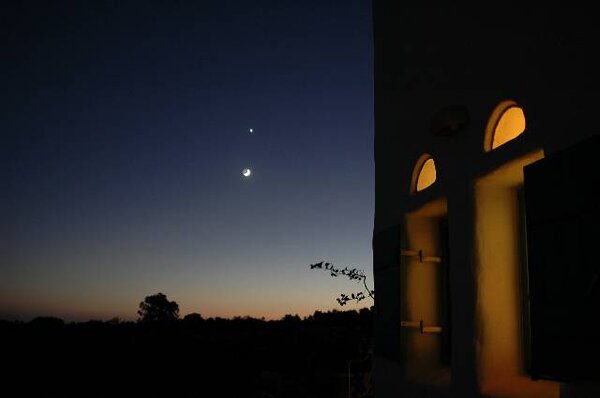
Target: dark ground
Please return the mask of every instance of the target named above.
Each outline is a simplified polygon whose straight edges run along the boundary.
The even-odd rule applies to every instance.
[[[182,320],[166,324],[155,324],[113,321],[94,321],[66,324],[58,318],[37,318],[28,323],[0,321],[0,343],[2,347],[2,389],[11,396],[44,397],[110,397],[117,396],[134,397],[347,397],[348,361],[366,357],[371,346],[372,326],[372,312],[366,309],[359,311],[317,313],[305,319],[289,315],[278,321],[265,321],[251,318],[203,319],[199,316],[188,316]],[[370,360],[354,366],[357,370],[361,365],[368,375]]]

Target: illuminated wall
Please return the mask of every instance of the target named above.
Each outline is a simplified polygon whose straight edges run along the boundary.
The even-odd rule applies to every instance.
[[[406,376],[411,379],[449,385],[449,369],[444,369],[441,363],[441,333],[422,332],[415,324],[422,321],[425,327],[437,327],[443,323],[440,304],[442,290],[441,269],[444,265],[438,262],[427,261],[428,258],[441,256],[440,227],[440,222],[447,212],[446,201],[442,199],[428,204],[417,211],[407,214],[406,221],[407,252],[412,254],[402,256],[402,265],[405,269],[406,287],[404,319],[407,323],[407,327],[403,328],[406,354]],[[421,250],[422,256],[416,255]]]
[[[558,397],[558,383],[529,380],[524,367],[525,363],[524,318],[526,314],[522,304],[523,290],[522,269],[525,265],[522,243],[523,235],[517,190],[523,183],[523,166],[543,157],[543,153],[536,152],[504,165],[476,181],[476,244],[477,308],[478,320],[477,325],[478,365],[481,389],[482,393],[492,397],[549,397]]]
[[[522,108],[515,102],[511,100],[505,100],[496,106],[491,115],[487,124],[485,133],[484,148],[487,152],[499,147],[514,139],[523,133],[526,127],[526,119]]]
[[[417,181],[416,192],[421,191],[425,189],[434,183],[436,179],[436,170],[434,161],[432,158],[428,158],[424,163],[418,177]]]

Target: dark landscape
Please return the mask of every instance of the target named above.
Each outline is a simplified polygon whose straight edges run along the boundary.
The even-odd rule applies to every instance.
[[[366,308],[359,311],[317,312],[303,319],[296,315],[287,315],[281,319],[269,321],[247,317],[203,319],[200,314],[190,314],[173,322],[94,321],[67,323],[55,317],[38,317],[29,322],[0,321],[4,371],[4,388],[14,392],[9,396],[30,396],[83,397],[92,396],[263,397],[348,397],[348,365],[351,360],[353,397],[368,396],[372,326],[372,311]]]

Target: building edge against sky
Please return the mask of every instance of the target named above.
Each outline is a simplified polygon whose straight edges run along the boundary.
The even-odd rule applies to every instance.
[[[376,397],[400,397],[577,397],[600,396],[596,364],[569,363],[570,359],[599,354],[597,334],[568,326],[539,331],[553,315],[544,311],[538,290],[541,277],[538,260],[551,248],[558,251],[548,260],[556,272],[569,263],[575,276],[557,290],[557,296],[567,292],[582,278],[584,283],[593,279],[586,264],[595,262],[587,253],[570,256],[549,244],[537,226],[575,212],[577,223],[561,231],[579,238],[563,238],[577,251],[597,238],[597,198],[590,188],[598,184],[598,166],[590,161],[590,153],[598,149],[598,64],[593,55],[598,28],[589,9],[505,4],[492,9],[486,4],[463,7],[450,3],[431,5],[373,0],[375,89],[375,217],[373,247],[376,299],[374,379]],[[560,298],[563,311],[551,320],[571,320],[569,312],[582,316],[593,331],[598,324],[598,296],[590,286],[584,304]],[[555,356],[541,351],[549,335],[556,336]],[[544,188],[553,195],[539,195]]]

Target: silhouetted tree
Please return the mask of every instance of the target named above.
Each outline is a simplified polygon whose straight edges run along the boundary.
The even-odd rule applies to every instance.
[[[204,319],[202,318],[201,314],[195,313],[191,313],[184,316],[183,321],[184,326],[189,329],[193,329],[194,330],[200,328],[203,324],[204,323]]]
[[[199,323],[203,321],[204,320],[200,313],[191,313],[184,316],[183,320],[184,322]]]
[[[375,291],[369,288],[366,282],[367,277],[364,271],[356,268],[352,268],[344,267],[343,269],[335,267],[332,263],[321,261],[321,262],[310,264],[310,269],[323,269],[329,272],[331,277],[336,277],[341,275],[347,277],[352,281],[362,282],[365,290],[360,292],[348,294],[342,293],[340,295],[336,300],[342,306],[346,304],[350,301],[356,301],[357,303],[369,297],[374,300]]]
[[[301,319],[298,314],[293,315],[289,314],[287,314],[280,320],[283,322],[288,324],[292,323],[296,324],[301,322]]]
[[[59,328],[65,326],[64,320],[56,317],[48,316],[39,316],[30,321],[30,324],[36,327],[49,328]]]
[[[157,293],[157,294],[145,297],[144,301],[140,302],[139,306],[138,315],[140,316],[139,320],[143,322],[169,322],[177,320],[179,317],[179,305],[174,301],[169,301],[164,293]]]

